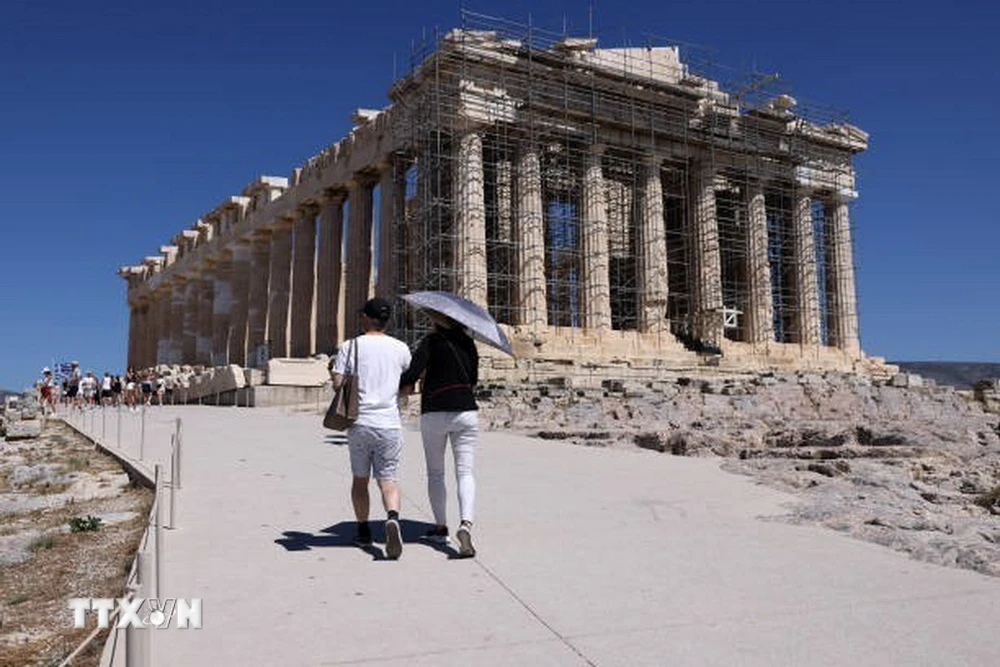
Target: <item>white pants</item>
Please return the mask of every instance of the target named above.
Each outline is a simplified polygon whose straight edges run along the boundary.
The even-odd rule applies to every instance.
[[[445,480],[445,452],[447,441],[450,435],[455,465],[461,521],[474,521],[475,501],[475,488],[474,467],[475,447],[478,437],[478,414],[475,410],[459,412],[428,412],[421,415],[421,431],[425,454],[429,497],[436,525],[447,525],[446,505],[447,495]]]

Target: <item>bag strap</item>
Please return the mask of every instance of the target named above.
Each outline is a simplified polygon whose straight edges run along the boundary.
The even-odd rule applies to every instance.
[[[449,347],[458,365],[466,384],[471,387],[470,375],[466,370],[461,358],[456,349],[450,340],[443,336],[442,336]]]

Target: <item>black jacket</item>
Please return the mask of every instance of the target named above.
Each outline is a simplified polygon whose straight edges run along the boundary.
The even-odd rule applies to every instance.
[[[413,355],[409,368],[401,377],[400,386],[413,385],[426,370],[422,387],[421,412],[463,411],[477,410],[474,394],[474,388],[478,381],[478,354],[474,341],[460,328],[441,331],[435,330],[422,339]]]

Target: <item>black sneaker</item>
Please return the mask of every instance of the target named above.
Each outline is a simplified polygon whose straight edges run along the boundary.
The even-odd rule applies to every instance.
[[[371,546],[373,542],[371,531],[368,523],[360,524],[359,523],[353,542],[356,546],[363,547]]]
[[[471,534],[471,524],[463,522],[456,533],[456,537],[459,543],[459,557],[464,558],[472,558],[477,554],[473,544]]]
[[[447,526],[436,526],[426,531],[422,537],[424,540],[437,543],[444,544],[448,543],[449,533]]]
[[[385,521],[386,543],[386,555],[388,559],[395,560],[400,557],[402,550],[402,543],[399,522],[394,519],[389,519]]]

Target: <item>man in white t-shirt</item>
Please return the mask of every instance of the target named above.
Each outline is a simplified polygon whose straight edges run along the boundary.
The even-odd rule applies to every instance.
[[[384,332],[392,311],[390,303],[386,299],[374,298],[366,302],[360,315],[364,334],[348,341],[341,346],[333,366],[333,384],[335,389],[341,385],[344,373],[357,373],[359,390],[358,418],[347,432],[353,478],[351,497],[358,525],[355,543],[363,547],[371,544],[372,538],[368,522],[370,501],[368,488],[370,476],[374,476],[379,486],[387,516],[385,527],[386,537],[386,556],[393,561],[401,556],[402,544],[399,522],[399,491],[396,479],[398,465],[402,449],[401,422],[397,403],[400,377],[410,364],[411,356],[408,346]],[[357,354],[357,369],[355,369],[355,345]]]
[[[81,379],[80,386],[80,391],[83,397],[83,401],[86,406],[93,406],[98,386],[97,380],[93,375],[93,371],[87,371],[86,375]]]

